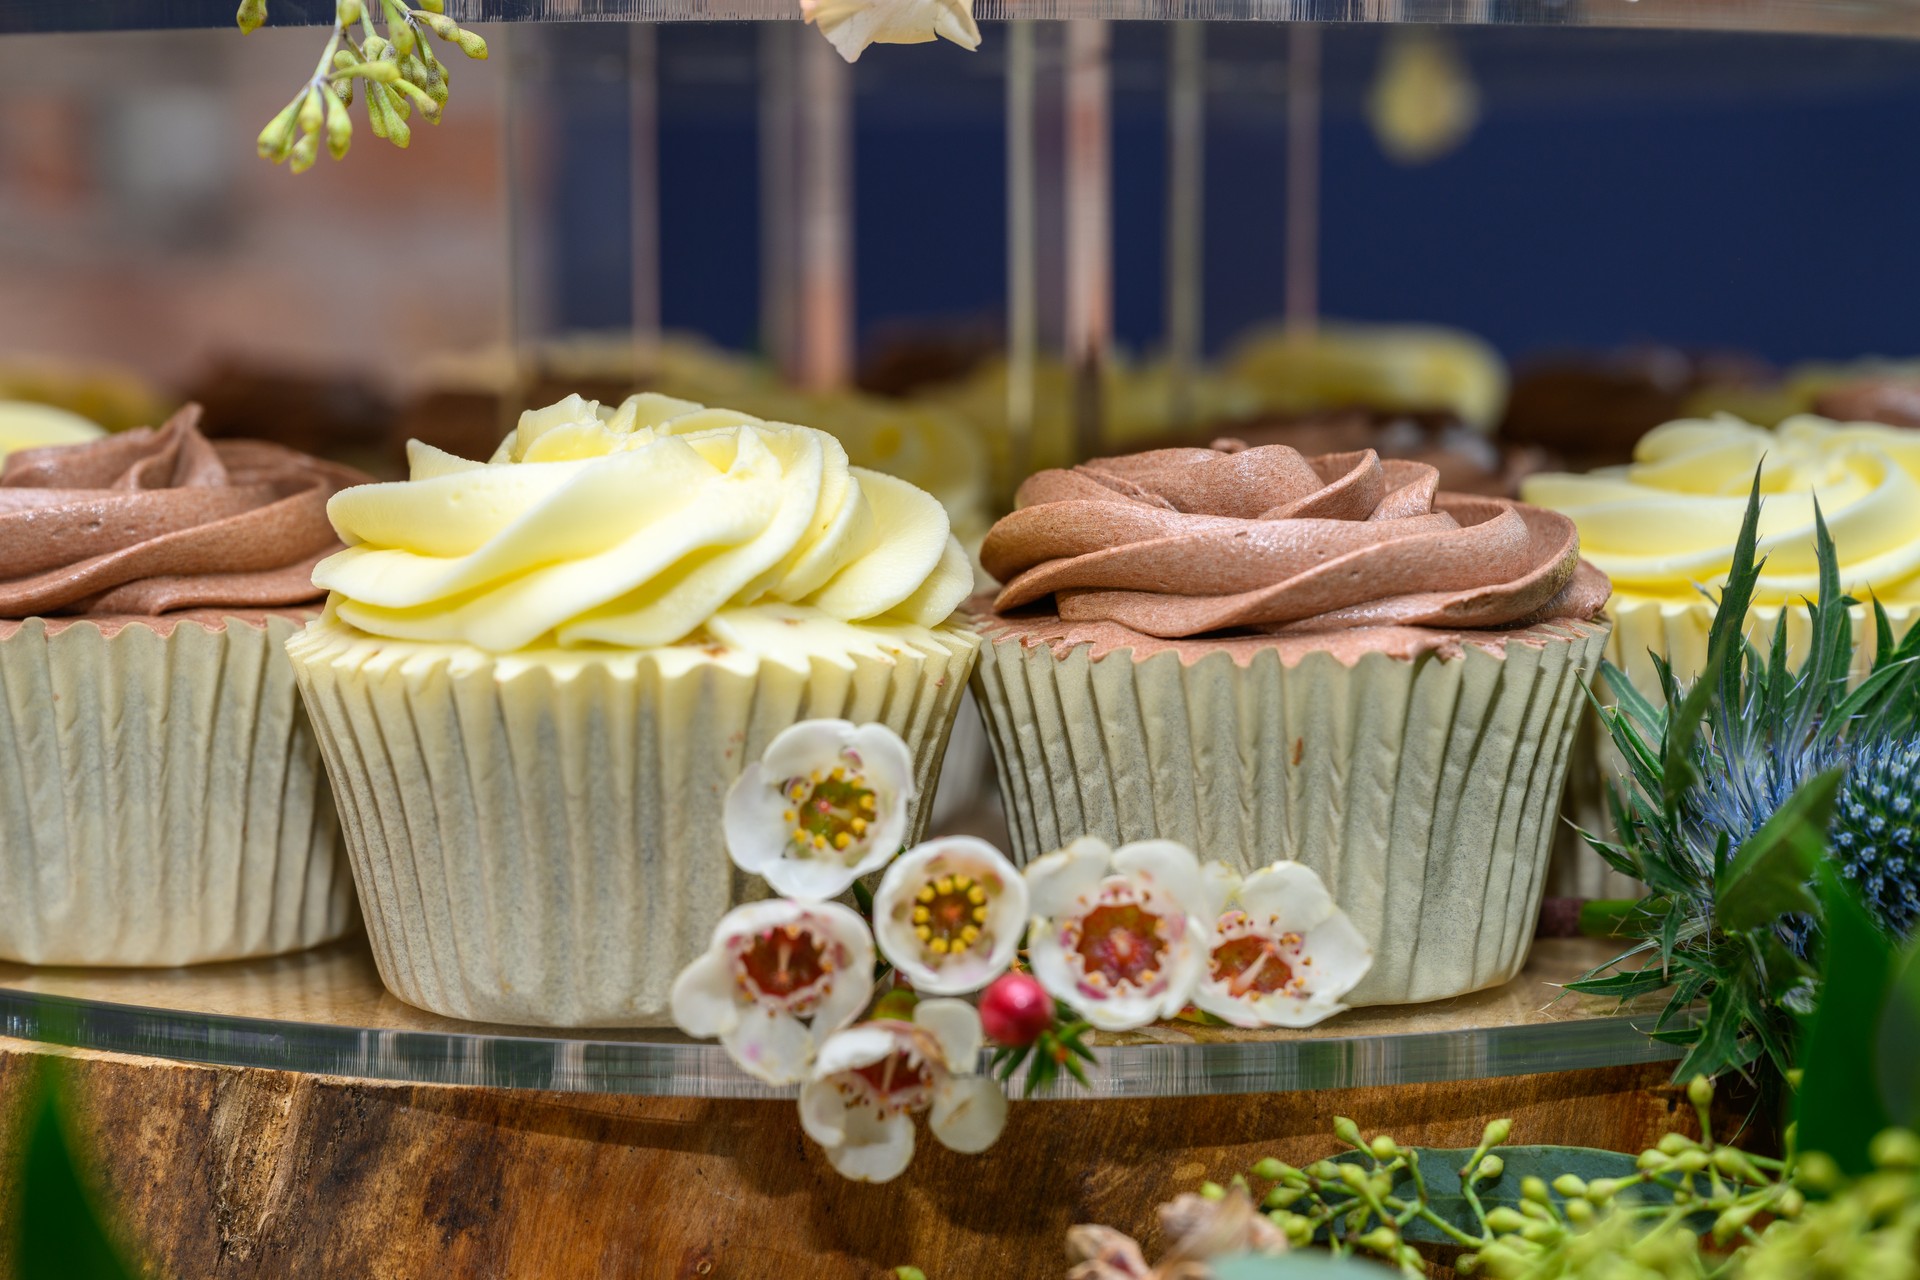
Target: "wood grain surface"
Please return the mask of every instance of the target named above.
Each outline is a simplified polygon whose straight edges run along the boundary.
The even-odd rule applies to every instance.
[[[147,1275],[184,1280],[249,1277],[484,1278],[709,1277],[743,1280],[872,1280],[910,1262],[934,1280],[1051,1278],[1064,1275],[1063,1235],[1070,1224],[1096,1220],[1139,1235],[1154,1254],[1153,1206],[1207,1178],[1224,1179],[1269,1153],[1298,1164],[1332,1152],[1331,1119],[1344,1113],[1407,1144],[1471,1146],[1490,1117],[1511,1116],[1515,1141],[1642,1149],[1669,1128],[1691,1129],[1692,1113],[1660,1064],[1449,1083],[1273,1095],[1016,1104],[1001,1142],[981,1157],[952,1154],[925,1133],[910,1172],[884,1187],[843,1182],[802,1136],[792,1102],[626,1097],[393,1085],[46,1048],[0,1038],[0,1168],[13,1168],[22,1142],[22,1099],[49,1060],[60,1068],[74,1141]],[[0,1275],[13,1270],[0,1242]]]

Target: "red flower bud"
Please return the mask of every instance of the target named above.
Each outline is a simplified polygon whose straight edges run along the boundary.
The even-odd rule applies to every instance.
[[[1032,1045],[1053,1023],[1054,1001],[1036,979],[1024,973],[1008,973],[999,978],[984,993],[978,1007],[984,1031],[991,1040],[1002,1046],[1017,1048]]]

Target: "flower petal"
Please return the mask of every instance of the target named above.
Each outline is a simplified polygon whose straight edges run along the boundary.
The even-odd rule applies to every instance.
[[[730,965],[724,952],[717,947],[704,953],[685,968],[675,979],[670,994],[670,1012],[676,1026],[688,1035],[700,1038],[711,1038],[729,1033],[739,1022],[740,1010]]]
[[[1096,1029],[1104,1031],[1127,1031],[1150,1025],[1162,1017],[1163,1000],[1158,996],[1139,993],[1131,990],[1117,991],[1098,999],[1087,996],[1076,989],[1074,996],[1067,999],[1084,1020]]]
[[[1064,848],[1047,854],[1029,864],[1023,871],[1029,894],[1029,909],[1035,916],[1054,917],[1067,910],[1080,895],[1096,886],[1105,876],[1112,857],[1111,848],[1096,837],[1082,837]]]
[[[813,1073],[814,1080],[823,1080],[832,1075],[870,1065],[886,1058],[902,1046],[904,1024],[881,1019],[858,1024],[829,1036],[821,1046],[814,1062]]]
[[[1186,915],[1209,919],[1214,918],[1207,909],[1210,892],[1202,876],[1197,858],[1191,849],[1172,840],[1151,840],[1131,843],[1115,851],[1112,857],[1112,865],[1117,872],[1145,877],[1174,899]]]
[[[1252,1028],[1269,1025],[1260,1008],[1257,1000],[1245,997],[1237,997],[1229,993],[1222,984],[1203,983],[1193,992],[1192,1003],[1201,1009],[1237,1027]],[[1297,999],[1290,997],[1276,997],[1299,1003]]]
[[[1081,995],[1077,988],[1077,981],[1055,928],[1043,920],[1036,919],[1029,930],[1028,961],[1034,976],[1054,999],[1064,1001],[1078,1009]]]
[[[910,1116],[898,1112],[883,1116],[873,1109],[863,1107],[847,1110],[842,1143],[832,1146],[822,1144],[827,1159],[840,1174],[852,1180],[880,1183],[890,1181],[904,1171],[911,1160],[915,1142],[914,1126]]]
[[[751,874],[763,874],[765,868],[780,859],[787,848],[789,824],[785,820],[786,803],[777,786],[777,779],[758,763],[750,763],[734,783],[728,794],[723,813],[723,832],[729,855],[735,865]]]
[[[845,893],[860,873],[857,868],[849,867],[831,858],[823,857],[793,858],[783,857],[764,866],[759,872],[774,891],[786,897],[814,902],[823,902]]]
[[[812,719],[798,722],[783,730],[772,739],[760,759],[775,785],[789,778],[804,777],[817,770],[829,770],[840,763],[840,754],[856,731],[852,722],[839,719]]]
[[[839,903],[823,902],[811,906],[811,912],[824,929],[848,954],[847,962],[812,1015],[812,1034],[816,1043],[849,1024],[865,1009],[872,998],[876,948],[864,922],[858,913]]]
[[[1221,860],[1211,860],[1201,866],[1201,874],[1207,909],[1199,915],[1203,920],[1215,920],[1223,913],[1227,902],[1231,900],[1242,884],[1241,876]]]
[[[973,1005],[963,1000],[936,998],[919,1001],[914,1011],[914,1023],[932,1033],[939,1045],[948,1070],[957,1074],[972,1074],[975,1070],[984,1038],[980,1018]]]
[[[858,757],[857,766],[877,789],[897,794],[905,801],[911,801],[916,795],[913,757],[906,743],[900,735],[884,724],[869,723],[854,730],[846,747]]]
[[[805,1023],[786,1013],[755,1008],[743,1011],[735,1027],[721,1036],[721,1041],[732,1060],[744,1070],[769,1084],[784,1085],[804,1080],[815,1051],[815,1040]]]
[[[1373,954],[1364,937],[1345,914],[1337,912],[1302,937],[1303,958],[1313,961],[1301,970],[1308,979],[1308,989],[1317,997],[1338,998],[1354,988],[1369,971],[1373,962]]]
[[[954,1151],[971,1154],[983,1151],[993,1144],[1001,1134],[1007,1117],[1008,1099],[998,1084],[989,1078],[976,1076],[947,1079],[936,1086],[930,1116],[930,1127],[937,1140]]]
[[[1292,932],[1305,933],[1327,919],[1336,909],[1330,894],[1321,878],[1310,868],[1298,862],[1283,861],[1254,872],[1241,885],[1239,896],[1240,907],[1266,929],[1279,933]],[[1217,919],[1217,914],[1206,918]]]
[[[1188,918],[1185,935],[1173,945],[1171,961],[1166,970],[1167,986],[1159,1001],[1159,1017],[1172,1018],[1191,1002],[1200,983],[1208,973],[1209,955],[1207,948],[1210,933],[1198,919]]]
[[[1348,1008],[1333,997],[1322,998],[1317,996],[1306,999],[1283,993],[1273,993],[1243,1002],[1243,1007],[1249,1010],[1258,1020],[1254,1025],[1290,1028],[1303,1028],[1312,1026]]]
[[[829,1080],[815,1079],[802,1086],[799,1099],[799,1117],[804,1132],[817,1143],[825,1147],[839,1146],[844,1142],[848,1110],[838,1088]]]

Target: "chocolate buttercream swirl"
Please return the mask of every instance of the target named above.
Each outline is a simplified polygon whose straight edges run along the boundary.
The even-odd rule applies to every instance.
[[[1166,449],[1037,473],[1020,486],[1019,509],[993,526],[982,548],[983,567],[1006,584],[994,605],[1004,612],[1054,596],[1063,620],[1115,622],[1149,636],[1173,638],[1234,631],[1318,631],[1366,627],[1503,628],[1599,613],[1608,593],[1603,575],[1581,564],[1576,526],[1566,516],[1502,499],[1437,493],[1437,471],[1429,464],[1380,459],[1373,450],[1308,457],[1286,446],[1245,447],[1222,440],[1215,447]]]
[[[275,608],[318,602],[325,594],[310,581],[314,563],[340,546],[326,512],[326,501],[336,490],[369,480],[363,474],[270,443],[242,440],[211,442],[198,431],[199,406],[190,404],[159,429],[139,428],[91,443],[24,450],[8,455],[0,472],[0,620],[62,614],[151,616],[189,608]]]

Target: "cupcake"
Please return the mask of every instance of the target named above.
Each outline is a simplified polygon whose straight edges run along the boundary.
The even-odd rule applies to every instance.
[[[766,890],[729,863],[722,829],[728,787],[782,729],[814,717],[887,724],[910,745],[918,796],[929,795],[979,641],[947,620],[974,580],[938,502],[908,483],[853,466],[829,434],[646,393],[612,410],[576,397],[525,415],[488,463],[467,461],[415,443],[409,480],[344,491],[328,509],[348,549],[318,566],[314,580],[333,591],[326,613],[287,646],[332,775],[374,954],[387,987],[405,1001],[448,1016],[496,1022],[610,1026],[666,1024],[673,977],[703,952],[720,917]],[[923,804],[908,819],[908,844],[924,825]]]
[[[1433,325],[1324,323],[1310,330],[1273,326],[1254,331],[1237,344],[1227,363],[1228,370],[1258,393],[1262,407],[1269,412],[1298,413],[1358,407],[1412,414],[1446,412],[1475,430],[1491,433],[1507,401],[1507,370],[1498,353],[1482,339],[1463,331]]]
[[[158,430],[141,428],[89,443],[21,450],[8,456],[0,473],[0,779],[0,958],[36,964],[172,965],[283,953],[337,938],[354,924],[353,896],[319,753],[280,648],[319,607],[311,569],[339,546],[324,510],[329,495],[365,477],[277,446],[247,441],[208,442],[191,405]]]
[[[1756,468],[1763,468],[1759,553],[1764,558],[1746,634],[1764,644],[1785,610],[1791,658],[1802,660],[1810,637],[1802,600],[1818,594],[1814,509],[1817,500],[1836,544],[1843,585],[1857,600],[1877,599],[1887,611],[1897,639],[1920,617],[1920,432],[1870,424],[1845,424],[1799,414],[1772,431],[1729,417],[1668,423],[1647,434],[1635,449],[1635,462],[1582,475],[1542,474],[1523,483],[1525,499],[1567,514],[1579,525],[1584,553],[1612,578],[1614,630],[1605,655],[1657,706],[1663,699],[1657,664],[1665,661],[1680,680],[1693,680],[1705,665],[1714,604],[1706,593],[1726,580]],[[1599,718],[1590,716],[1567,790],[1571,826],[1605,835],[1613,830],[1605,789],[1625,768]],[[1585,897],[1631,896],[1636,886],[1607,867],[1570,829],[1558,852],[1552,879],[1555,894]],[[1865,603],[1854,610],[1854,676],[1864,676],[1875,652],[1875,630]]]
[[[1022,487],[1019,508],[988,533],[982,560],[1005,587],[971,607],[986,644],[974,684],[989,726],[1017,855],[1025,863],[1086,833],[1112,843],[1169,837],[1245,875],[1278,859],[1294,858],[1318,872],[1376,953],[1375,966],[1351,1002],[1380,1004],[1443,998],[1511,979],[1526,958],[1573,729],[1604,640],[1605,577],[1582,563],[1572,520],[1507,500],[1437,493],[1434,468],[1362,452],[1308,457],[1286,446],[1162,450],[1036,474]]]
[[[1912,624],[1920,603],[1920,434],[1899,428],[1798,415],[1770,431],[1730,417],[1667,423],[1646,435],[1635,449],[1635,462],[1582,475],[1536,474],[1523,483],[1524,500],[1567,514],[1579,526],[1584,555],[1611,578],[1615,591],[1609,610],[1616,624],[1607,654],[1649,698],[1661,698],[1654,657],[1668,661],[1678,679],[1691,680],[1704,665],[1714,604],[1704,591],[1725,581],[1756,469],[1763,475],[1758,552],[1765,560],[1755,591],[1748,633],[1764,641],[1784,608],[1796,659],[1808,639],[1802,599],[1818,594],[1814,510],[1817,501],[1836,544],[1843,585],[1858,600],[1877,599],[1888,611],[1897,638]],[[1855,610],[1856,675],[1870,667],[1875,647],[1865,604]]]
[[[29,448],[56,445],[82,443],[99,438],[104,432],[98,425],[70,411],[51,405],[28,401],[0,399],[0,462],[11,452]]]

